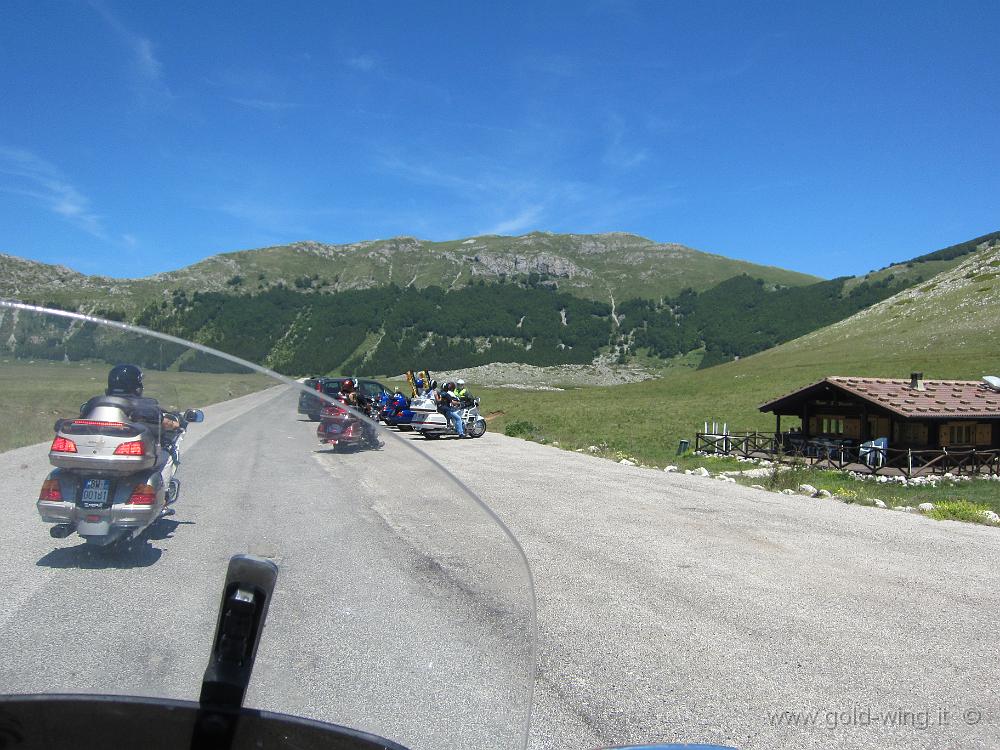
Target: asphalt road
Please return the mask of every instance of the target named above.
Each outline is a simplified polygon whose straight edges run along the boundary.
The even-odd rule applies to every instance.
[[[344,724],[383,734],[414,748],[511,748],[518,745],[518,716],[527,716],[530,642],[518,637],[517,606],[529,602],[515,572],[505,576],[505,538],[431,463],[399,441],[382,450],[340,455],[317,449],[315,425],[295,415],[296,394],[282,388],[206,409],[206,422],[191,427],[182,449],[182,490],[175,515],[159,520],[132,550],[92,550],[75,535],[63,540],[50,539],[33,506],[47,469],[47,445],[0,454],[0,472],[5,478],[0,505],[5,520],[0,561],[7,582],[0,589],[0,692],[106,692],[196,699],[207,660],[228,558],[245,551],[274,559],[280,572],[246,705]]]
[[[1000,529],[930,519],[832,501],[783,496],[707,479],[633,467],[488,433],[481,441],[432,442],[426,449],[496,510],[523,544],[535,575],[538,607],[540,661],[532,733],[535,747],[558,748],[664,741],[713,742],[744,748],[1000,748],[1000,575]]]
[[[0,510],[4,517],[0,564],[8,583],[0,589],[0,692],[105,690],[193,698],[206,660],[226,559],[247,550],[274,558],[282,569],[248,704],[363,726],[411,741],[418,747],[489,747],[516,724],[524,643],[517,638],[523,589],[509,545],[412,448],[430,455],[489,503],[522,542],[533,569],[538,603],[539,653],[531,747],[582,748],[630,742],[716,742],[744,748],[986,748],[1000,747],[1000,637],[997,633],[1000,530],[752,490],[716,481],[640,469],[488,433],[482,440],[424,440],[404,434],[381,450],[342,455],[316,451],[313,425],[295,416],[292,394],[268,392],[213,407],[184,443],[183,492],[176,516],[161,520],[143,544],[127,554],[95,555],[74,538],[50,540],[32,502],[46,469],[45,450],[23,449],[0,455]]]

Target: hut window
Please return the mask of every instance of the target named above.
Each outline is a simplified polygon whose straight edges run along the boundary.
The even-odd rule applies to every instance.
[[[825,434],[843,434],[844,430],[844,419],[840,417],[822,417],[821,422],[821,432]]]
[[[967,423],[965,424],[953,424],[949,425],[949,444],[974,444],[976,435],[976,423]]]

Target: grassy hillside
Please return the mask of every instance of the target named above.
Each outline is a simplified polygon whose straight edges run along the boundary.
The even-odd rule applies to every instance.
[[[872,271],[865,275],[855,277],[845,286],[848,292],[854,284],[866,282],[875,283],[891,276],[907,285],[921,282],[956,266],[970,255],[992,246],[1000,245],[1000,230],[971,240],[917,256],[907,261],[897,262],[877,271]]]
[[[245,294],[282,286],[307,292],[331,292],[387,285],[456,288],[481,279],[490,282],[519,279],[541,281],[573,295],[604,302],[635,297],[655,299],[677,293],[688,286],[700,291],[744,272],[773,285],[800,285],[818,280],[814,277],[778,268],[744,262],[674,244],[660,244],[631,234],[569,235],[534,233],[518,237],[486,236],[446,242],[429,242],[406,237],[341,245],[310,242],[216,255],[186,268],[141,279],[116,279],[84,276],[66,268],[0,255],[0,296],[44,302],[134,313],[150,301],[167,298],[172,290],[211,291]]]
[[[503,411],[490,428],[500,430],[518,420],[532,423],[535,434],[573,448],[607,443],[609,447],[663,466],[675,452],[679,438],[691,439],[705,420],[727,422],[731,429],[773,429],[774,418],[756,411],[761,403],[832,374],[907,378],[912,371],[921,371],[929,378],[979,379],[983,374],[1000,374],[1000,351],[995,336],[1000,318],[1000,243],[963,257],[957,266],[846,319],[785,344],[741,360],[698,371],[676,371],[660,380],[624,386],[537,393],[484,390],[484,411]]]
[[[79,406],[92,396],[103,393],[109,367],[106,363],[88,362],[27,362],[5,359],[0,361],[0,411],[4,416],[4,426],[0,433],[0,452],[27,445],[52,439],[54,422],[60,417],[76,417]],[[146,371],[147,392],[158,397],[165,408],[198,408],[273,386],[274,381],[261,375],[191,373]]]

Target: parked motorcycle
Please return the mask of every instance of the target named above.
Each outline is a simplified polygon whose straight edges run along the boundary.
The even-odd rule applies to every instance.
[[[54,538],[64,538],[75,532],[91,546],[105,547],[135,539],[167,512],[167,507],[176,501],[180,490],[180,481],[176,475],[179,462],[179,446],[188,424],[204,421],[203,411],[192,409],[174,416],[182,427],[164,437],[156,426],[129,421],[129,399],[116,396],[104,396],[89,400],[85,414],[76,419],[59,419],[55,426],[56,435],[49,449],[49,462],[56,467],[43,482],[36,505],[41,521],[53,524],[49,534]]]
[[[412,430],[411,424],[414,414],[410,407],[410,400],[401,394],[396,394],[387,401],[380,412],[380,416],[383,422],[388,425],[397,427],[401,431],[407,431]]]
[[[351,448],[377,448],[381,446],[374,423],[370,421],[343,403],[329,403],[320,412],[320,423],[317,428],[317,437],[322,444],[331,446],[336,452]]]
[[[410,405],[413,415],[411,426],[413,430],[418,432],[428,439],[435,439],[448,435],[458,435],[447,415],[440,411],[437,402],[432,398],[422,396],[411,399]],[[463,406],[458,410],[463,422],[463,426],[467,435],[476,438],[482,437],[486,432],[487,426],[479,411],[479,398],[463,399]]]

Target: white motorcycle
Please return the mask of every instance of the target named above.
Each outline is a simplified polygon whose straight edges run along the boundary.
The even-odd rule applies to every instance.
[[[439,411],[437,402],[431,397],[422,396],[411,399],[410,408],[413,413],[412,428],[428,439],[436,439],[446,435],[458,435],[446,414]],[[487,426],[479,411],[479,397],[466,401],[459,411],[466,434],[474,438],[482,437],[486,432]]]

